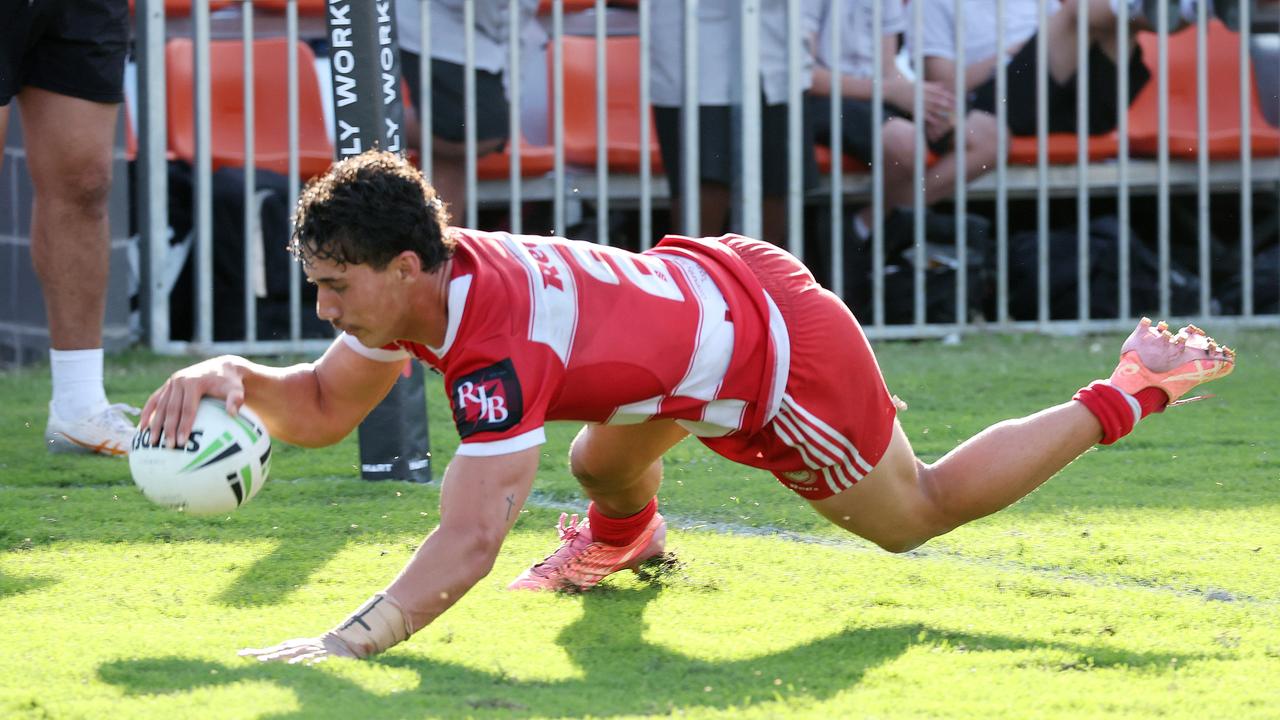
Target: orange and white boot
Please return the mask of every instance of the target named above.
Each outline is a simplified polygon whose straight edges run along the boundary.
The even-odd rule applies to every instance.
[[[645,527],[633,541],[624,546],[614,546],[593,539],[589,523],[586,519],[579,523],[577,514],[566,524],[567,514],[562,513],[557,527],[561,544],[559,548],[545,559],[526,570],[507,587],[513,590],[556,590],[570,592],[582,592],[590,589],[606,576],[627,569],[636,570],[646,561],[663,553],[665,547],[666,523],[661,514],[655,512]]]
[[[1163,391],[1172,405],[1198,385],[1230,374],[1234,368],[1236,352],[1224,345],[1220,345],[1199,328],[1193,325],[1184,326],[1176,335],[1169,331],[1167,323],[1163,322],[1153,325],[1149,318],[1144,317],[1122,346],[1120,361],[1109,380],[1111,385],[1133,396],[1147,387],[1156,387]],[[1184,403],[1201,398],[1196,397],[1180,401]]]

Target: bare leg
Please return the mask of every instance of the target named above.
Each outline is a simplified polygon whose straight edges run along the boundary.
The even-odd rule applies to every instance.
[[[34,267],[43,287],[52,346],[61,351],[102,347],[102,330],[108,274],[109,232],[107,209],[111,178],[111,150],[119,105],[91,102],[29,87],[19,94],[29,164],[36,195],[32,226],[32,254]]]
[[[908,120],[894,119],[886,123],[882,137],[885,149],[884,166],[886,211],[898,207],[912,207],[914,203],[914,128]],[[970,181],[992,170],[996,160],[996,117],[981,111],[971,111],[966,118],[966,164],[965,181]],[[927,168],[924,183],[924,197],[926,206],[954,195],[958,165],[956,153],[949,153]],[[862,220],[869,228],[872,222],[871,207],[866,207],[859,213]]]
[[[725,231],[731,199],[730,190],[727,186],[716,183],[704,182],[700,186],[699,206],[700,210],[700,225],[698,232],[702,237],[713,237],[722,235]],[[671,202],[671,222],[677,232],[685,232],[682,208],[682,198],[674,197]]]
[[[1077,7],[1080,2],[1088,2],[1088,31],[1091,43],[1096,43],[1113,61],[1117,60],[1116,19],[1109,0],[1064,0],[1058,12],[1050,17],[1043,36],[1048,40],[1049,72],[1057,82],[1065,82],[1075,75],[1078,67],[1076,40],[1077,36]],[[1131,35],[1136,32],[1136,27],[1130,29]]]
[[[884,196],[886,210],[898,207],[906,207],[914,204],[915,141],[915,126],[911,121],[901,118],[892,118],[885,123],[882,129]]]
[[[965,176],[968,182],[994,169],[997,155],[997,118],[983,111],[971,111],[966,117]],[[948,153],[926,169],[925,200],[928,205],[954,195],[958,166],[956,153]]]
[[[7,135],[7,129],[10,105],[0,106],[0,168],[3,168],[4,153],[2,151]]]
[[[762,239],[780,247],[786,247],[788,239],[788,217],[787,198],[783,196],[764,196],[762,208]]]
[[[876,468],[855,486],[828,499],[811,502],[817,511],[837,525],[894,552],[904,552],[968,522],[1000,510],[1025,496],[1099,441],[1102,436],[1101,424],[1082,404],[1072,401],[1024,418],[1006,421],[993,425],[959,446],[932,465],[917,460],[900,425],[896,425],[889,448]]]
[[[433,148],[432,177],[428,178],[437,191],[438,195],[447,205],[455,224],[465,224],[467,204],[465,144],[451,142],[437,137],[433,139]],[[501,144],[501,140],[489,140],[477,142],[477,159],[496,151]]]
[[[662,455],[689,434],[672,420],[659,420],[636,425],[589,425],[584,427],[573,441],[570,452],[570,467],[586,494],[603,514],[610,517],[627,517],[640,511],[656,496],[662,479]]]
[[[1212,339],[1202,329],[1188,325],[1173,335],[1164,322],[1154,325],[1144,317],[1121,347],[1120,362],[1109,379],[1083,388],[1073,400],[1021,419],[1003,421],[985,429],[930,466],[916,458],[899,423],[895,423],[889,447],[876,468],[856,485],[830,498],[811,502],[820,513],[838,525],[895,552],[907,551],[960,525],[1002,509],[1026,495],[1098,442],[1110,443],[1132,431],[1134,422],[1180,398],[1199,385],[1232,373],[1236,353]]]

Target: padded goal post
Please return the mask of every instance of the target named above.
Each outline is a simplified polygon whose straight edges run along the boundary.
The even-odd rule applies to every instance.
[[[326,15],[333,89],[335,154],[339,160],[375,147],[404,154],[403,105],[394,0],[329,0]],[[432,472],[424,387],[424,372],[418,362],[409,361],[408,368],[384,399],[361,424],[358,431],[361,474],[364,479],[396,479],[430,483]]]

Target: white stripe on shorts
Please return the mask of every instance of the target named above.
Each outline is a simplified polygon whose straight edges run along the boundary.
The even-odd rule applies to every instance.
[[[807,442],[802,432],[786,414],[780,412],[773,420],[775,431],[785,444],[797,450],[806,465],[814,469],[820,469],[835,464],[835,460],[823,454]]]
[[[805,411],[788,395],[784,398],[783,406],[772,422],[775,433],[786,444],[795,449],[807,466],[817,471],[834,494],[852,486],[866,475],[861,466],[867,465],[851,443],[828,425],[820,421],[812,413]]]
[[[798,404],[790,394],[785,394],[783,403],[784,411],[790,411],[799,425],[807,430],[809,436],[817,440],[834,454],[847,461],[852,461],[853,467],[857,469],[859,478],[872,470],[872,466],[866,462],[852,442],[828,424]],[[834,447],[828,439],[838,444],[840,448]]]

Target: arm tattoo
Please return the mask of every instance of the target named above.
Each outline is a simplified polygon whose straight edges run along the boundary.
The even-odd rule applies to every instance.
[[[508,504],[508,508],[506,516],[506,520],[509,520],[511,513],[514,508],[515,502],[515,498],[514,494],[507,496],[506,500]]]

